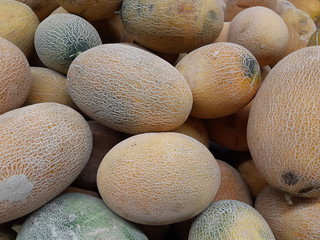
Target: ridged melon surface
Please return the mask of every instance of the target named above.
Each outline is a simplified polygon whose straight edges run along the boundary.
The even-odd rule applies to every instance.
[[[200,214],[198,216],[192,224],[189,235],[188,240],[206,240],[208,239],[221,240],[276,240],[269,226],[260,213],[248,204],[235,200],[220,200],[222,201],[215,202],[211,204]]]
[[[106,154],[99,167],[97,177],[98,190],[106,204],[114,211],[121,216],[131,221],[143,224],[152,225],[164,225],[186,220],[195,216],[205,209],[211,202],[219,188],[221,175],[219,167],[214,157],[208,149],[201,143],[193,138],[181,133],[169,132],[161,132],[159,133],[145,133],[136,135],[128,138],[116,145]]]
[[[23,103],[27,97],[31,89],[32,79],[30,67],[28,61],[22,51],[16,46],[12,43],[5,39],[0,36],[0,114],[4,113],[10,110],[20,107]]]
[[[55,197],[69,185],[70,185],[84,167],[90,155],[92,147],[92,137],[90,129],[84,118],[77,112],[71,108],[61,104],[55,103],[39,103],[10,111],[0,115],[0,223],[2,223],[19,218],[35,210]]]
[[[34,40],[35,49],[37,54],[44,65],[53,70],[66,74],[71,63],[79,54],[95,46],[102,44],[101,38],[95,28],[86,20],[76,15],[67,13],[61,13],[55,14],[49,16],[40,23],[36,30]]]
[[[125,28],[133,37],[135,41],[145,47],[158,52],[171,53],[182,53],[189,52],[204,45],[211,43],[217,38],[221,31],[223,26],[223,10],[217,0],[197,0],[199,1],[189,0],[184,1],[176,0],[125,0],[122,2],[120,14]]]
[[[73,100],[80,109],[88,116],[104,125],[121,132],[132,134],[155,131],[169,131],[178,127],[188,118],[193,102],[191,90],[183,76],[169,63],[157,56],[145,50],[126,44],[105,44],[93,48],[79,55],[71,64],[67,77],[67,89]]]
[[[65,193],[52,200],[41,208],[31,214],[24,222],[20,231],[17,236],[16,240],[47,239],[60,239],[95,240],[99,239],[104,240],[147,240],[147,237],[134,225],[118,216],[107,207],[101,199],[86,194],[76,193]]]
[[[263,176],[272,186],[294,195],[304,196],[308,197],[315,196],[320,196],[320,141],[319,137],[320,133],[320,106],[319,102],[320,82],[320,46],[313,46],[300,49],[290,54],[273,67],[262,84],[252,104],[249,116],[248,125],[248,145],[253,159],[257,167]]]
[[[17,1],[11,0],[0,0],[0,36],[8,40],[17,46],[25,55],[28,59],[30,57],[33,51],[34,47],[34,37],[37,26],[38,28],[39,22],[38,18],[29,6],[23,3]]]

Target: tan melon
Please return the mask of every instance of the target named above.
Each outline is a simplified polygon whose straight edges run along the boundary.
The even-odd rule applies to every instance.
[[[196,219],[192,224],[188,238],[188,240],[206,240],[208,239],[221,240],[276,240],[268,224],[259,212],[251,206],[240,201],[234,200],[222,200],[220,201],[211,203]]]
[[[116,14],[114,13],[119,10],[121,6],[122,0],[99,0],[95,1],[89,0],[56,0],[58,4],[70,13],[72,13],[80,16],[86,19],[87,20],[98,20],[112,17]]]
[[[211,43],[217,38],[221,31],[223,26],[223,12],[221,6],[217,0],[182,1],[178,0],[138,0],[140,1],[123,0],[120,14],[125,28],[133,37],[134,41],[154,51],[168,53],[182,53],[189,52],[204,45]]]
[[[102,44],[100,36],[94,27],[86,20],[76,15],[67,13],[67,14],[62,13],[60,14],[54,14],[49,16],[40,23],[36,30],[34,39],[36,52],[40,59],[46,67],[66,75],[70,65],[77,55],[95,46]]]
[[[277,62],[279,58],[281,58],[286,50],[289,39],[289,33],[286,24],[280,16],[269,8],[257,6],[258,7],[251,7],[244,10],[239,13],[232,19],[229,30],[228,41],[242,45],[252,53],[258,61],[261,67],[262,66],[273,64]]]
[[[225,21],[230,21],[240,12],[248,8],[256,6],[261,6],[272,9],[273,10],[276,8],[277,4],[277,0],[227,0],[225,9],[224,14]]]
[[[221,183],[218,191],[214,199],[213,198],[213,202],[216,202],[222,200],[237,200],[245,203],[252,206],[253,204],[251,194],[247,185],[244,179],[241,175],[236,169],[226,162],[221,160],[217,160],[221,173]]]
[[[293,203],[289,204],[285,198],[284,193],[275,189],[270,186],[266,186],[259,194],[255,202],[255,209],[265,218],[273,232],[276,239],[287,240],[315,240],[319,239],[320,233],[320,224],[319,220],[320,208],[320,198],[302,198],[296,197],[292,198]]]
[[[28,5],[17,1],[11,0],[0,0],[0,36],[8,40],[17,46],[24,53],[27,58],[30,57],[34,47],[34,37],[36,29],[39,24],[38,18]]]
[[[317,64],[320,64],[320,46],[313,46],[300,49],[290,54],[273,67],[258,91],[250,111],[248,122],[248,145],[253,159],[258,169],[269,184],[290,194],[308,197],[320,196],[320,174],[319,176],[320,164],[319,152],[320,140],[318,137],[320,133],[320,121],[319,114],[320,110],[319,99],[320,86],[319,82],[320,76],[320,69]]]
[[[55,103],[39,103],[10,111],[0,115],[0,157],[0,223],[7,222],[21,217],[32,212],[46,203],[55,197],[67,187],[71,184],[84,167],[90,155],[92,146],[92,138],[90,129],[84,118],[77,112],[71,108],[61,104]]]
[[[32,83],[30,91],[24,105],[28,105],[45,102],[54,102],[66,105],[74,108],[76,107],[67,91],[67,87],[66,86],[67,80],[66,76],[60,73],[50,69],[42,67],[31,67]]]
[[[128,220],[142,224],[153,225],[164,225],[182,221],[194,217],[206,208],[211,202],[218,190],[220,183],[220,169],[214,157],[208,149],[201,143],[193,138],[180,133],[170,132],[162,132],[158,133],[145,133],[136,135],[126,139],[115,146],[106,154],[99,167],[97,177],[98,190],[106,204],[115,212]]]
[[[184,77],[169,63],[157,56],[143,49],[125,44],[104,44],[91,49],[79,55],[71,64],[67,77],[67,81],[68,91],[76,104],[83,112],[93,119],[115,130],[131,134],[154,131],[169,131],[174,129],[181,125],[188,117],[191,110],[193,100],[191,91]]]
[[[34,12],[37,16],[40,21],[41,21],[51,14],[53,11],[59,7],[59,5],[56,0],[16,0],[23,3],[29,6]]]
[[[50,15],[61,13],[70,13],[68,11],[63,8],[63,7],[60,6],[57,8],[53,11],[52,11]]]
[[[320,25],[320,1],[318,0],[302,0],[304,1],[298,0],[289,0],[291,3],[295,5],[295,7],[296,7],[304,11],[310,15],[310,16],[316,24],[318,28]]]
[[[89,195],[95,197],[100,198],[100,196],[98,192],[91,190],[81,188],[72,186],[70,186],[66,188],[61,194],[68,193],[81,193]]]
[[[172,131],[185,134],[192,137],[196,139],[202,143],[208,148],[209,148],[209,138],[207,130],[202,120],[197,118],[192,117],[190,116],[184,123],[177,128],[173,130]]]
[[[97,188],[96,177],[99,165],[104,157],[112,147],[116,146],[115,145],[128,137],[126,134],[116,131],[105,126],[95,121],[91,120],[88,123],[93,136],[93,146],[91,154],[89,159],[85,167],[76,179],[73,184],[80,187],[84,188],[95,189]]]
[[[308,46],[313,46],[320,45],[320,39],[319,41],[320,37],[320,28],[316,30],[311,36],[308,41],[307,47]]]
[[[12,43],[5,39],[0,36],[0,114],[19,107],[23,104],[29,93],[31,88],[32,80],[31,72],[29,64],[25,56],[21,50],[16,46]]]
[[[222,117],[229,115],[236,112],[247,105],[251,101],[259,87],[261,78],[259,64],[253,55],[245,48],[237,44],[222,42],[206,45],[193,51],[181,59],[176,66],[179,71],[186,79],[191,89],[193,96],[193,105],[190,115],[197,118],[206,119]]]
[[[273,10],[280,15],[283,12],[281,11],[286,11],[288,9],[295,9],[296,7],[288,0],[277,0],[277,4],[275,9]]]
[[[228,41],[228,37],[230,25],[230,22],[224,22],[222,30],[217,38],[216,38],[214,42],[226,42]]]

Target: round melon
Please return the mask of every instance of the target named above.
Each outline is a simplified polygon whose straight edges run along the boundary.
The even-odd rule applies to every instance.
[[[19,107],[23,104],[27,97],[30,91],[32,82],[32,77],[30,67],[28,61],[22,51],[16,46],[12,43],[5,39],[0,36],[0,114],[4,113],[8,111]]]
[[[206,119],[222,117],[229,115],[236,112],[246,106],[252,99],[256,93],[260,85],[261,81],[260,68],[258,63],[254,56],[245,48],[237,44],[222,42],[217,42],[201,47],[191,52],[184,57],[177,63],[176,67],[185,78],[192,92],[193,98],[193,105],[190,115],[197,118]]]
[[[80,109],[88,116],[100,123],[115,130],[131,134],[159,131],[169,131],[176,128],[186,121],[190,113],[193,101],[191,91],[184,77],[170,64],[161,58],[143,49],[125,44],[104,44],[91,49],[79,55],[71,64],[67,77],[67,89],[73,100]]]
[[[134,225],[118,216],[107,207],[101,199],[81,193],[67,193],[62,194],[31,214],[25,221],[17,236],[16,240],[45,239],[76,239],[95,240],[99,239],[118,240],[147,240],[147,237]]]
[[[51,12],[52,12],[60,6],[56,0],[16,0],[23,3],[29,6],[34,12],[37,16],[40,21],[41,21],[51,14]]]
[[[312,46],[303,48],[292,53],[283,59],[273,67],[262,84],[253,102],[249,115],[247,136],[249,149],[253,159],[257,167],[267,182],[276,188],[293,195],[306,196],[304,197],[320,196],[320,159],[319,155],[320,149],[320,113],[319,95],[320,89],[320,46]]]
[[[190,230],[188,240],[205,240],[207,239],[222,240],[276,240],[269,226],[260,213],[251,206],[245,203],[235,200],[220,200],[222,201],[215,202],[209,205],[193,222]]]
[[[30,213],[43,205],[55,197],[74,181],[74,180],[83,169],[89,158],[92,147],[92,135],[89,126],[83,117],[77,112],[71,108],[61,104],[55,103],[39,103],[10,111],[0,115],[0,223],[2,223],[19,218]]]
[[[33,51],[34,45],[34,37],[36,29],[39,25],[39,21],[37,16],[28,5],[17,1],[11,0],[0,0],[0,36],[8,40],[17,46],[25,55],[28,59],[30,57]]]
[[[217,0],[180,1],[176,0],[123,0],[121,8],[120,15],[125,28],[132,36],[135,41],[145,47],[158,52],[171,53],[180,53],[189,52],[204,45],[214,42],[222,30],[224,20],[222,7]]]
[[[97,180],[98,189],[102,198],[109,207],[115,212],[121,216],[131,221],[142,224],[151,225],[164,225],[179,222],[194,217],[206,208],[212,201],[219,188],[221,175],[219,167],[214,157],[208,149],[201,143],[197,140],[184,134],[172,132],[161,132],[159,133],[145,133],[136,135],[128,138],[119,143],[108,152],[102,161],[98,169]]]
[[[76,15],[67,13],[61,13],[59,14],[54,14],[49,16],[40,23],[36,30],[34,39],[35,49],[38,56],[45,66],[51,69],[59,72],[63,74],[67,74],[68,69],[72,61],[81,53],[95,46],[102,44],[100,36],[94,27],[86,20]]]
[[[306,198],[292,197],[292,204],[289,204],[285,198],[283,192],[277,190],[268,185],[258,195],[254,206],[257,211],[265,218],[273,232],[276,239],[287,240],[315,240],[319,239],[320,233],[320,224],[319,220],[320,208],[320,198]]]

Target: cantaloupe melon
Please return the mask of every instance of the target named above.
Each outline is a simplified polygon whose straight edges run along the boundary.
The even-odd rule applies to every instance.
[[[23,3],[29,6],[34,12],[37,16],[40,21],[41,21],[51,14],[51,12],[52,12],[59,7],[59,5],[56,0],[16,0]]]
[[[37,28],[35,33],[34,42],[36,51],[41,61],[49,68],[64,74],[66,74],[71,63],[79,54],[95,46],[102,44],[100,36],[94,27],[86,20],[76,15],[67,13],[62,13],[60,14],[55,14],[51,15],[42,21]]]
[[[31,88],[32,80],[31,72],[29,64],[25,56],[21,50],[16,46],[12,43],[5,39],[0,36],[0,114],[4,113],[10,110],[20,107],[23,103],[27,97],[29,93]]]
[[[190,115],[197,118],[206,119],[222,117],[229,115],[236,112],[247,105],[252,99],[256,93],[260,85],[260,70],[258,62],[252,54],[245,48],[237,44],[223,42],[219,42],[206,45],[191,52],[184,57],[177,63],[176,67],[185,78],[192,92],[193,98],[193,105]]]
[[[204,45],[211,43],[217,38],[221,31],[223,26],[223,10],[217,0],[200,0],[196,1],[190,0],[185,1],[175,0],[123,0],[120,13],[125,28],[133,37],[134,41],[152,50],[167,53],[182,53],[189,52]]]
[[[184,77],[169,63],[157,56],[143,49],[125,44],[106,44],[95,47],[79,55],[71,64],[67,77],[67,88],[70,95],[78,107],[87,115],[98,122],[115,130],[131,134],[146,132],[163,131],[169,131],[176,128],[186,121],[190,113],[193,101],[191,91]]]
[[[89,126],[83,117],[76,111],[71,108],[61,104],[55,103],[39,103],[10,111],[0,115],[0,223],[16,219],[30,213],[43,205],[55,197],[67,187],[77,176],[81,172],[90,156],[92,145],[92,135]]]
[[[310,16],[316,24],[318,28],[320,25],[320,1],[318,0],[302,0],[304,1],[298,0],[289,0],[291,3],[295,5],[295,7],[300,9],[304,11],[310,15]]]
[[[260,213],[251,206],[245,203],[235,200],[222,200],[217,202],[212,203],[202,212],[198,216],[192,224],[189,235],[188,240],[205,240],[207,239],[222,240],[276,240],[269,226]]]
[[[214,157],[208,149],[201,143],[193,138],[181,133],[169,132],[161,132],[157,133],[145,133],[135,135],[124,140],[115,146],[106,154],[99,167],[97,177],[98,189],[102,198],[109,207],[115,212],[121,216],[131,221],[142,224],[151,225],[164,225],[179,222],[194,217],[206,208],[212,201],[219,188],[220,182],[220,169]]]
[[[320,233],[320,224],[319,220],[320,208],[320,198],[305,198],[293,197],[292,200],[293,204],[289,204],[285,198],[283,192],[277,190],[268,185],[259,193],[254,206],[257,211],[265,218],[273,232],[276,239],[287,240],[315,240],[319,239]]]
[[[320,160],[319,156],[320,148],[320,141],[319,137],[320,131],[320,109],[319,98],[320,86],[319,82],[320,78],[320,46],[313,46],[300,49],[290,54],[274,66],[262,84],[255,98],[250,110],[248,122],[248,134],[247,134],[249,150],[256,165],[260,172],[269,184],[277,188],[290,194],[308,197],[316,196],[320,196]]]
[[[30,57],[34,47],[34,37],[36,29],[39,24],[38,18],[28,5],[17,1],[11,0],[0,0],[0,36],[8,40],[17,46],[24,53],[27,58]]]
[[[110,210],[101,199],[86,194],[76,193],[65,193],[54,199],[30,215],[23,224],[21,230],[18,234],[16,239],[19,240],[42,239],[77,239],[94,240],[98,239],[119,240],[147,240],[147,237],[131,223],[123,219]]]

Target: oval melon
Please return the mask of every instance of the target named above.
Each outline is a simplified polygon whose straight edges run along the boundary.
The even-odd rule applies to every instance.
[[[55,197],[74,181],[74,180],[84,167],[88,160],[92,149],[92,137],[90,129],[84,118],[77,112],[71,108],[61,104],[55,103],[39,103],[10,111],[0,115],[0,223],[16,219],[30,213],[43,205]]]
[[[94,27],[86,20],[76,15],[67,13],[61,13],[59,14],[54,14],[49,16],[40,23],[36,30],[34,39],[35,49],[37,54],[44,65],[51,69],[59,72],[63,74],[67,74],[69,66],[76,56],[85,51],[95,46],[102,44],[100,36]]]
[[[181,133],[169,132],[161,132],[157,133],[148,133],[138,134],[128,138],[119,143],[108,152],[102,161],[99,167],[97,177],[98,190],[106,204],[114,211],[121,216],[131,221],[142,224],[151,225],[164,225],[186,220],[195,216],[205,209],[211,202],[218,190],[220,183],[220,169],[214,157],[208,149],[201,143],[193,138]]]
[[[174,129],[181,125],[188,117],[191,110],[193,100],[191,91],[184,77],[169,63],[157,56],[143,49],[125,44],[106,44],[95,47],[79,55],[71,64],[67,77],[67,89],[73,100],[80,109],[88,116],[100,123],[115,130],[131,134],[135,134],[144,132],[165,131],[169,131]]]
[[[188,240],[205,240],[207,239],[222,240],[276,240],[269,226],[260,213],[251,206],[245,203],[235,200],[222,200],[217,202],[212,203],[200,214],[198,216],[192,224],[189,235]]]
[[[147,237],[135,226],[131,223],[123,219],[110,210],[101,199],[86,194],[76,193],[65,193],[54,199],[30,215],[24,222],[20,231],[17,236],[16,240],[45,239],[77,239],[94,240],[98,239],[119,240],[147,240]]]
[[[283,59],[273,67],[262,84],[254,100],[249,114],[247,139],[250,152],[255,163],[260,172],[270,185],[293,195],[306,196],[304,197],[320,196],[320,159],[319,155],[320,147],[320,141],[319,137],[320,131],[320,109],[319,98],[320,86],[319,82],[320,76],[320,46],[312,46],[303,48],[292,53]]]

